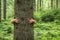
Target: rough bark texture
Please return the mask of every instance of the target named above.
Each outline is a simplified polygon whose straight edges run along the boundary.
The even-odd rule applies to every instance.
[[[3,0],[3,6],[4,4],[3,9],[3,16],[5,20],[6,18],[6,0]]]
[[[18,17],[19,17],[20,21],[20,23],[18,24],[14,24],[14,40],[34,40],[34,33],[33,28],[33,24],[29,24],[27,19],[29,18],[33,18],[33,0],[15,0],[15,18]]]
[[[1,0],[0,1],[0,23],[1,21]]]

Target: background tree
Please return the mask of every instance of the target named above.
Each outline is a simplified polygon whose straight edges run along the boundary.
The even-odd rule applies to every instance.
[[[58,6],[60,9],[60,0],[58,0]]]
[[[56,8],[58,8],[58,0],[56,0]]]
[[[0,1],[0,23],[1,21],[1,0]]]
[[[3,0],[3,16],[5,20],[6,18],[6,0]]]
[[[41,0],[40,1],[40,8],[41,6]]]
[[[53,0],[51,0],[51,9],[53,6]]]

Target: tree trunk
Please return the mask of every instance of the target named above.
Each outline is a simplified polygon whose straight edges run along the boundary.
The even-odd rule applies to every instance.
[[[58,0],[58,8],[60,8],[60,0]]]
[[[1,0],[0,1],[0,23],[1,21]]]
[[[43,0],[41,2],[41,7],[43,7]]]
[[[58,8],[58,0],[56,0],[56,8]]]
[[[40,8],[41,6],[41,1],[43,0],[40,0]]]
[[[6,0],[3,0],[3,6],[4,4],[3,9],[3,16],[5,20],[6,18]]]
[[[20,23],[16,24],[14,24],[14,40],[34,40],[34,36],[33,25],[28,23],[28,19],[27,21],[28,18],[33,18],[33,0],[15,0],[15,18],[18,17],[19,17],[20,21]]]
[[[51,8],[53,8],[53,0],[51,0]]]

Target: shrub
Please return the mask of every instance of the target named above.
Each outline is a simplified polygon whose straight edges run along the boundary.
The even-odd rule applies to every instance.
[[[46,22],[50,22],[54,21],[54,15],[48,14],[46,14],[41,17],[41,21]]]

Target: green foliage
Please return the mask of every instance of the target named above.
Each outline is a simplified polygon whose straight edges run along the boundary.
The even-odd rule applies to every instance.
[[[12,36],[13,32],[13,26],[10,21],[12,19],[7,20],[9,19],[5,20],[2,20],[4,21],[0,23],[0,32],[1,36],[0,34],[0,40],[13,40],[13,37],[12,39],[13,35]]]
[[[54,15],[48,14],[46,14],[42,16],[41,19],[43,22],[50,22],[54,21]]]
[[[60,35],[60,23],[59,19],[60,21],[59,15],[60,17],[60,9],[50,9],[48,10],[43,10],[39,12],[39,11],[36,13],[34,13],[34,17],[36,20],[37,21],[35,25],[34,23],[34,36],[35,40],[59,40],[60,38],[59,33]]]
[[[13,31],[14,27],[11,23],[12,22],[10,22],[13,17],[14,13],[14,0],[7,0],[7,19],[5,21],[2,17],[2,22],[0,22],[0,40],[13,40],[13,33],[14,29]],[[3,2],[2,3],[2,10],[3,8]],[[3,0],[2,0],[2,1],[3,1]]]

